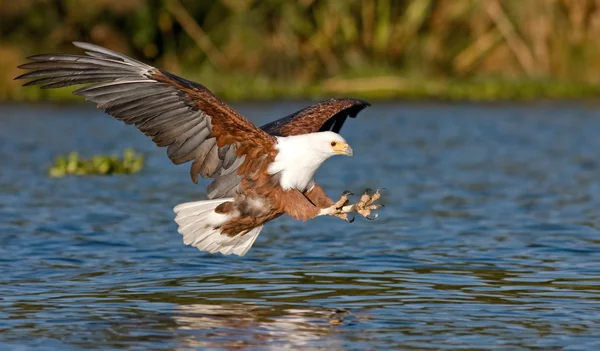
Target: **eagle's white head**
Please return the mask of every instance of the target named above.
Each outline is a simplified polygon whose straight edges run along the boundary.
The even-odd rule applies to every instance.
[[[353,156],[353,151],[343,137],[336,133],[330,131],[320,132],[284,137],[277,137],[277,143],[276,147],[278,153],[274,161],[269,165],[268,172],[273,175],[280,172],[280,185],[286,190],[295,188],[301,191],[305,191],[311,188],[315,184],[313,178],[316,171],[321,164],[331,156],[340,155]]]
[[[353,156],[353,150],[344,139],[338,134],[330,131],[321,132],[295,136],[301,143],[303,142],[316,153],[320,154],[324,157],[323,161],[332,156],[339,155]]]

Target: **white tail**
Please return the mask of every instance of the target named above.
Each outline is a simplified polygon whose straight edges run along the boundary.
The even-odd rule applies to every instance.
[[[233,237],[221,234],[220,229],[214,229],[230,219],[230,215],[217,213],[213,210],[222,203],[226,202],[233,201],[233,198],[225,198],[202,201],[183,203],[178,205],[173,209],[176,214],[175,222],[179,225],[178,232],[183,235],[184,244],[193,246],[203,251],[207,251],[213,253],[219,252],[226,255],[233,254],[241,256],[245,255],[253,244],[261,230],[263,225],[257,227],[244,234],[239,234]]]

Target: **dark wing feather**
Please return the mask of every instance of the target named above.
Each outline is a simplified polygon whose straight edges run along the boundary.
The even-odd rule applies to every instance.
[[[340,99],[332,99],[326,100],[305,108],[292,114],[270,123],[262,126],[261,129],[274,136],[286,136],[312,133],[322,131],[332,131],[338,133],[347,117],[355,117],[359,112],[370,104],[364,101],[350,98],[344,98]]]
[[[217,177],[222,173],[231,174],[231,166],[240,167],[245,160],[267,155],[273,157],[275,139],[254,125],[212,94],[206,87],[102,47],[87,43],[75,42],[76,46],[85,50],[87,55],[45,54],[28,57],[32,61],[19,67],[34,70],[15,79],[33,79],[24,85],[40,85],[44,88],[55,88],[83,84],[90,84],[73,92],[96,103],[97,107],[127,124],[133,124],[160,147],[167,147],[167,154],[173,163],[180,164],[194,160],[190,172],[193,181],[197,183],[197,174],[207,178]]]

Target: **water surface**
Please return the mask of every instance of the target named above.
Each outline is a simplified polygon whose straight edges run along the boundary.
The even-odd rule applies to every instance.
[[[95,110],[92,106],[0,106],[0,348],[20,350],[165,349],[272,350],[291,349],[365,350],[369,349],[448,350],[597,350],[600,346],[600,106],[570,103],[500,104],[377,103],[346,123],[342,133],[355,150],[355,158],[332,158],[318,171],[317,180],[333,198],[348,188],[356,193],[367,187],[386,187],[382,201],[386,206],[378,220],[370,222],[359,217],[352,225],[331,217],[302,222],[283,217],[267,225],[246,257],[211,255],[183,245],[170,209],[179,203],[204,198],[207,181],[195,186],[190,180],[187,166],[172,166],[165,153],[136,130]],[[45,172],[55,156],[76,150],[85,155],[121,151],[128,146],[147,154],[147,167],[133,176],[48,178]],[[303,102],[242,105],[234,106],[259,125],[303,107]]]

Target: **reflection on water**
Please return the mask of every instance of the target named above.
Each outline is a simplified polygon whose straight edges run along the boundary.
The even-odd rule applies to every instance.
[[[600,116],[595,107],[571,104],[499,105],[416,105],[379,103],[346,124],[343,134],[355,150],[355,158],[334,158],[326,163],[317,178],[333,197],[346,189],[387,187],[380,219],[372,222],[358,219],[352,225],[328,217],[302,223],[284,217],[266,226],[251,251],[244,258],[210,255],[182,245],[173,220],[172,206],[203,197],[205,188],[190,183],[187,167],[172,167],[164,153],[140,133],[88,107],[0,106],[0,273],[0,349],[80,350],[101,349],[210,349],[231,350],[296,349],[361,350],[379,349],[448,350],[594,350],[600,348],[600,160]],[[130,145],[148,155],[148,166],[138,174],[126,177],[46,178],[45,171],[55,155],[77,149],[85,155],[103,152],[119,152]],[[304,103],[243,106],[239,108],[259,124],[294,110]]]
[[[217,348],[240,349],[255,348],[279,350],[284,349],[321,349],[325,347],[331,350],[338,350],[342,347],[340,338],[335,336],[336,331],[335,326],[343,322],[345,311],[341,310],[315,310],[299,308],[286,308],[282,309],[258,307],[254,305],[238,304],[209,305],[205,304],[179,305],[174,317],[178,330],[183,331],[182,342],[185,346],[197,348]],[[320,341],[326,339],[326,344]]]

